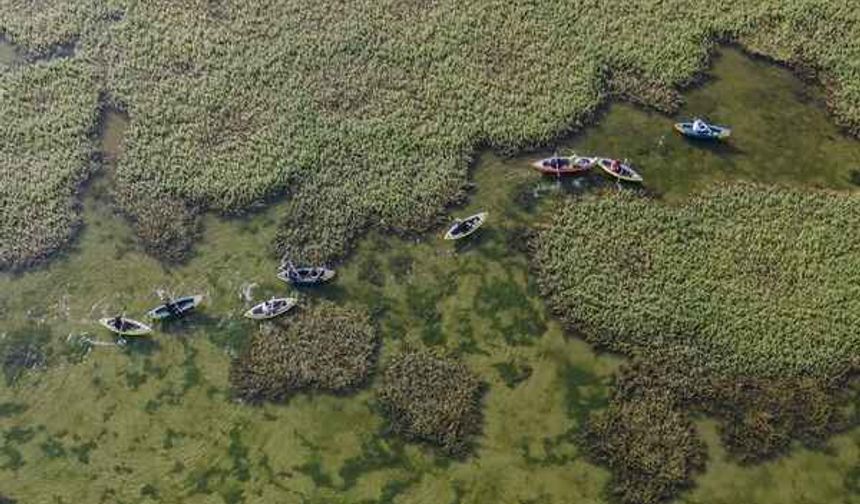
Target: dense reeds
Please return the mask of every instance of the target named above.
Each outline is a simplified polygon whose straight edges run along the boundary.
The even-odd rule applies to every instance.
[[[637,358],[636,363],[619,374],[608,410],[591,420],[586,437],[594,455],[612,466],[624,502],[649,502],[665,498],[688,484],[691,473],[701,466],[701,458],[688,417],[689,411],[704,411],[721,419],[724,444],[741,460],[755,460],[780,454],[794,439],[814,443],[846,425],[844,384],[858,368],[860,308],[856,293],[860,272],[860,238],[848,231],[860,221],[860,199],[856,195],[737,185],[716,189],[675,207],[624,192],[570,203],[532,241],[534,261],[543,291],[557,315],[596,345]]]
[[[461,363],[425,352],[407,352],[394,357],[384,372],[378,394],[383,411],[388,418],[393,431],[412,439],[428,442],[439,447],[448,454],[458,457],[466,456],[471,450],[474,436],[480,433],[482,424],[481,405],[482,385],[478,378]]]
[[[35,54],[74,39],[78,45],[74,59],[99,77],[93,86],[129,111],[131,122],[116,175],[120,204],[153,250],[172,257],[188,247],[184,240],[199,208],[236,213],[282,193],[291,197],[275,247],[298,259],[325,260],[342,254],[357,235],[370,226],[398,230],[426,228],[447,204],[458,197],[466,179],[469,156],[477,144],[507,149],[548,141],[564,130],[581,126],[607,97],[614,94],[665,110],[678,106],[677,86],[692,82],[702,69],[715,40],[736,40],[753,50],[818,73],[830,89],[831,106],[838,121],[857,131],[860,124],[860,46],[860,20],[849,2],[731,0],[717,3],[645,0],[575,4],[562,0],[541,2],[447,1],[410,3],[397,0],[378,2],[218,1],[87,2],[43,1],[37,8],[22,0],[0,0],[0,31]],[[73,220],[65,205],[73,183],[46,192],[51,204],[43,210],[66,237]],[[69,129],[49,128],[29,136],[21,146],[28,154],[68,137]],[[24,235],[14,248],[4,239],[1,253],[17,261],[42,248],[42,235]],[[53,170],[78,173],[78,159],[69,155],[51,164]],[[89,116],[95,106],[82,102],[66,108],[68,117]],[[77,150],[87,150],[87,139],[73,133]],[[170,226],[168,240],[159,243],[157,230]],[[37,201],[28,182],[24,194],[29,205]],[[4,222],[2,232],[13,235],[15,228]],[[169,213],[158,208],[164,200],[171,202]],[[12,130],[23,133],[29,126],[17,123]],[[163,214],[179,216],[168,224]],[[59,88],[43,81],[41,88]]]
[[[27,264],[62,246],[79,223],[75,197],[78,188],[93,171],[93,143],[89,134],[96,118],[97,91],[93,90],[93,80],[86,65],[72,61],[52,61],[0,72],[0,138],[0,265],[0,269]]]
[[[254,336],[249,346],[234,362],[230,372],[230,380],[236,396],[249,402],[270,401],[281,401],[300,391],[312,390],[336,393],[346,393],[365,383],[376,361],[378,338],[367,314],[352,309],[339,307],[331,303],[323,302],[303,310],[282,324],[265,324]]]
[[[535,260],[540,270],[543,290],[564,319],[585,329],[595,342],[618,352],[667,351],[713,373],[767,377],[828,376],[857,365],[860,352],[860,297],[855,295],[860,279],[860,236],[849,232],[860,220],[860,200],[857,196],[740,185],[714,190],[680,206],[670,206],[622,193],[569,205],[535,241]]]

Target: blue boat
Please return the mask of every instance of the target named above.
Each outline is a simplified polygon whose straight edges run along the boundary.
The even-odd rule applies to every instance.
[[[674,126],[677,131],[683,135],[694,139],[711,140],[715,140],[724,139],[730,136],[731,132],[730,128],[707,123],[700,119],[694,119],[693,121],[676,123]]]

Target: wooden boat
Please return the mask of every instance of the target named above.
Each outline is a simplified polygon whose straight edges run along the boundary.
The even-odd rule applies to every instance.
[[[591,169],[596,162],[596,158],[585,157],[576,155],[565,157],[555,156],[535,161],[530,165],[543,174],[558,176],[567,175],[573,175],[583,173]]]
[[[258,320],[270,319],[276,317],[285,313],[294,307],[297,303],[297,298],[272,298],[272,299],[259,303],[245,312],[244,316],[251,319]]]
[[[171,300],[149,311],[148,316],[153,319],[158,320],[163,320],[171,318],[183,316],[202,302],[203,295],[193,295],[178,298]]]
[[[706,123],[702,121],[702,127],[697,130],[694,126],[696,120],[689,122],[681,122],[674,125],[675,130],[685,136],[696,139],[711,140],[716,140],[728,138],[731,133],[730,128]]]
[[[115,317],[103,318],[98,321],[102,326],[114,333],[124,336],[143,336],[152,332],[152,328],[141,322],[121,316]]]
[[[301,267],[297,268],[290,265],[289,267],[280,270],[277,277],[283,281],[296,285],[314,285],[324,283],[330,281],[335,275],[335,271],[324,267]]]
[[[462,220],[458,219],[448,230],[444,237],[445,240],[455,240],[463,238],[470,235],[483,225],[488,215],[488,212],[480,212],[480,213],[473,215]]]
[[[632,182],[643,182],[643,177],[632,168],[629,164],[623,163],[617,160],[606,158],[598,158],[597,165],[610,175],[620,180]]]

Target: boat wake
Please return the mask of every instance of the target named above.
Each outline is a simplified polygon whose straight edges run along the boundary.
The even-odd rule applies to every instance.
[[[70,333],[65,341],[71,345],[87,346],[87,354],[94,347],[123,347],[128,342],[123,338],[117,338],[116,340],[110,341],[103,340],[90,337],[88,333],[77,334]]]
[[[253,291],[258,285],[255,281],[250,283],[244,283],[241,287],[239,296],[243,301],[247,302],[251,302],[253,299]]]

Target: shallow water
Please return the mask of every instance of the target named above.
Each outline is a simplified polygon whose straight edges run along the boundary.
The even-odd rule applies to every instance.
[[[227,378],[229,362],[256,326],[241,318],[248,286],[255,300],[291,290],[273,276],[278,262],[269,252],[279,212],[278,204],[245,220],[206,217],[204,235],[188,265],[167,268],[144,254],[125,221],[110,209],[110,176],[93,181],[84,203],[84,229],[72,250],[43,267],[21,275],[0,274],[0,334],[50,332],[51,366],[24,374],[11,386],[0,380],[0,492],[25,502],[560,502],[606,502],[607,471],[586,461],[574,442],[584,417],[605,403],[610,377],[620,360],[596,353],[579,339],[565,334],[538,297],[520,248],[522,230],[541,224],[556,199],[596,188],[615,190],[615,184],[596,174],[563,182],[542,178],[524,165],[532,156],[509,160],[485,153],[474,171],[475,191],[466,207],[452,210],[457,217],[488,209],[489,224],[465,244],[441,241],[441,231],[409,241],[374,234],[363,240],[330,286],[298,292],[304,303],[318,297],[366,306],[374,315],[383,337],[382,361],[403,347],[436,347],[458,355],[490,385],[485,400],[485,425],[474,457],[452,462],[426,446],[408,444],[386,435],[369,389],[348,397],[300,394],[284,405],[245,406],[230,401]],[[596,126],[560,144],[559,149],[628,157],[641,169],[648,187],[672,201],[722,180],[743,179],[850,190],[851,171],[860,167],[860,143],[841,136],[819,105],[820,97],[785,71],[728,50],[716,62],[711,83],[689,93],[684,115],[696,113],[733,126],[734,136],[728,145],[716,148],[686,141],[671,132],[672,119],[624,105],[612,105]],[[832,439],[822,451],[797,450],[784,459],[748,468],[726,459],[710,421],[700,425],[709,446],[708,470],[680,501],[691,503],[775,502],[857,502],[860,486],[860,429]],[[137,318],[158,302],[156,291],[206,294],[204,309],[182,321],[161,327],[154,337],[119,347],[92,320],[121,311]],[[122,116],[110,113],[104,120],[106,160],[121,156]]]
[[[0,69],[5,66],[7,67],[16,65],[24,61],[23,55],[19,48],[0,36]]]

